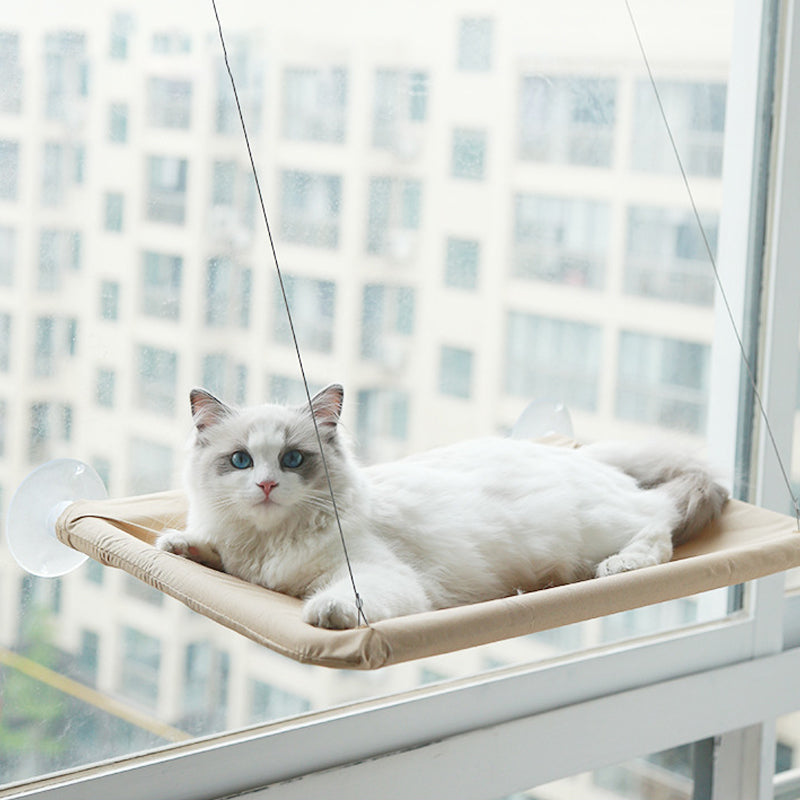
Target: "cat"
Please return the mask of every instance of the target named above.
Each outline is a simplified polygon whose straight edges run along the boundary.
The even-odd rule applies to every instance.
[[[661,447],[604,442],[573,449],[508,438],[477,439],[439,448],[393,462],[366,467],[357,465],[340,422],[344,389],[335,383],[314,396],[311,403],[326,461],[321,458],[311,409],[268,404],[236,410],[200,388],[189,393],[194,425],[187,463],[188,517],[186,531],[165,531],[156,546],[261,585],[303,599],[303,620],[315,626],[340,629],[358,626],[360,619],[329,492],[328,475],[367,622],[486,600],[658,564],[670,560],[674,545],[692,537],[720,514],[728,494],[700,461]]]

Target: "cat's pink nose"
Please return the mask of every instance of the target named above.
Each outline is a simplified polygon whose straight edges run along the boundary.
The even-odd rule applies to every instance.
[[[279,484],[275,481],[268,480],[258,482],[257,484],[262,490],[266,499],[269,500],[270,492]]]

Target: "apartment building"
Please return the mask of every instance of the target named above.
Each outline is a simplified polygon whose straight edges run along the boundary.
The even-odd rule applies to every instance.
[[[417,9],[360,8],[357,24],[344,24],[341,7],[282,8],[278,17],[263,7],[220,5],[228,51],[307,376],[313,389],[333,380],[345,384],[345,420],[362,458],[377,461],[473,435],[506,433],[530,399],[566,404],[581,439],[667,434],[703,446],[714,334],[714,280],[706,247],[715,250],[719,220],[730,19],[721,2],[708,10],[719,35],[701,43],[664,23],[660,10],[641,9],[653,32],[661,96],[696,199],[704,232],[698,228],[650,84],[623,16],[610,37],[551,35],[566,22],[543,3],[487,5],[466,13],[450,2]],[[183,446],[189,429],[188,389],[200,384],[234,403],[302,402],[304,393],[264,221],[212,13],[187,2],[103,7],[85,1],[31,16],[26,8],[11,9],[0,24],[0,380],[0,493],[4,506],[26,471],[50,458],[73,455],[93,464],[114,496],[179,487]],[[0,556],[0,641],[13,648],[44,607],[54,644],[70,657],[72,674],[145,715],[127,727],[102,716],[88,753],[69,752],[64,763],[241,725],[725,614],[725,598],[715,594],[358,678],[292,664],[200,618],[130,578],[91,564],[55,583],[25,578],[4,551]],[[605,31],[597,9],[587,2],[583,11]]]

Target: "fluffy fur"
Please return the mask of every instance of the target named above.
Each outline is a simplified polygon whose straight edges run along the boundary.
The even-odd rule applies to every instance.
[[[571,450],[521,440],[492,438],[464,442],[366,469],[355,464],[339,425],[343,393],[337,384],[320,392],[312,402],[355,579],[369,621],[484,600],[662,563],[671,558],[673,543],[688,539],[719,514],[728,496],[702,463],[666,449],[607,442]],[[187,530],[164,532],[156,545],[275,590],[304,599],[304,620],[319,627],[348,628],[359,623],[310,409],[267,405],[236,410],[199,389],[190,394],[195,427],[186,471],[189,511]]]

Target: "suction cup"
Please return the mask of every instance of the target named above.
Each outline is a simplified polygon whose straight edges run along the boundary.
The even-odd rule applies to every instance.
[[[56,537],[56,522],[63,511],[77,499],[99,500],[107,498],[107,492],[101,479],[91,467],[80,461],[72,459],[58,459],[46,463],[32,471],[22,482],[13,496],[8,510],[6,531],[9,549],[16,562],[29,573],[42,577],[59,577],[80,566],[89,557],[61,543]]]
[[[569,412],[564,404],[543,400],[534,400],[526,407],[512,428],[511,437],[516,438],[523,438],[528,439],[537,438],[552,434],[564,435],[569,437],[573,437],[573,426]]]

